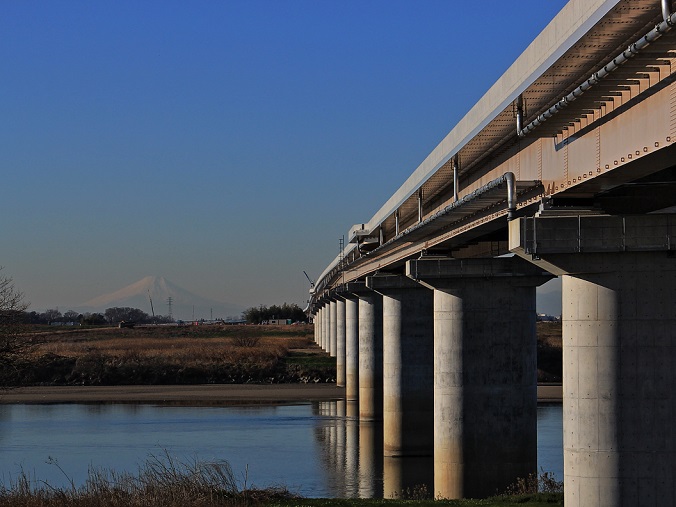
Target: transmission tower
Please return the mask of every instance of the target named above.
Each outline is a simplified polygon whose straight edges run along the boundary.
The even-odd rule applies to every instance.
[[[344,283],[344,240],[345,242],[344,237],[343,235],[339,240],[339,249],[340,247],[339,255],[339,269],[341,272],[342,283]]]
[[[172,307],[173,299],[170,295],[166,300],[168,307],[168,315],[170,320],[173,320],[173,316]]]

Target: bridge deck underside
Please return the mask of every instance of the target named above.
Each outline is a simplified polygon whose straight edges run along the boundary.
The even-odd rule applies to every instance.
[[[516,136],[516,103],[510,103],[458,151],[460,205],[454,204],[453,159],[449,159],[371,232],[371,248],[355,248],[347,253],[343,262],[335,264],[318,283],[317,292],[380,270],[397,270],[406,259],[432,248],[446,247],[450,255],[461,251],[466,244],[506,239],[506,194],[503,188],[484,189],[510,171],[516,176],[520,213],[532,213],[543,198],[551,198],[566,204],[598,208],[602,211],[617,213],[645,212],[676,205],[676,171],[672,170],[674,155],[672,144],[676,137],[676,30],[672,30],[616,70],[601,82],[523,138]],[[533,120],[605,65],[631,44],[654,28],[662,20],[659,2],[651,0],[622,0],[523,92],[524,125]]]

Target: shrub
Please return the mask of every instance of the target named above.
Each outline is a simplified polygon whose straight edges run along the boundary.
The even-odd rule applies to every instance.
[[[509,495],[520,495],[540,493],[563,493],[563,482],[556,479],[552,472],[546,472],[541,468],[540,474],[532,473],[524,478],[518,478],[516,482],[508,487],[504,494]]]

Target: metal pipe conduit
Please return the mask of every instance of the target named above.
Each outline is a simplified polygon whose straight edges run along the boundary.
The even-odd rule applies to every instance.
[[[457,153],[453,159],[453,178],[454,198],[454,202],[457,202],[459,198],[459,159]]]
[[[635,56],[642,50],[671,30],[676,23],[676,13],[672,13],[670,7],[670,0],[661,0],[661,4],[663,19],[658,25],[635,43],[631,44],[621,53],[601,69],[593,74],[580,85],[523,128],[519,129],[519,122],[517,122],[517,132],[519,137],[523,137],[581,96],[587,91],[622,65]]]
[[[506,172],[504,176],[507,186],[507,193],[508,215],[508,220],[510,221],[514,219],[517,206],[516,183],[515,176],[513,172]]]
[[[673,26],[673,22],[671,18],[672,13],[671,12],[671,0],[661,0],[662,14],[664,22],[668,23],[671,26]]]
[[[356,247],[361,254],[365,256],[372,255],[389,247],[394,243],[401,240],[416,231],[440,218],[453,210],[462,209],[462,206],[470,203],[485,193],[499,187],[501,185],[506,184],[507,190],[507,202],[508,220],[514,219],[517,206],[517,188],[515,176],[513,172],[506,172],[500,177],[490,182],[460,199],[453,202],[445,208],[435,213],[424,220],[409,228],[402,232],[397,232],[395,236],[372,251],[368,252],[362,252],[359,246]],[[316,281],[313,294],[313,298],[324,291],[328,280],[338,269],[336,260],[331,266],[324,271]],[[398,218],[397,212],[394,219]]]
[[[507,187],[507,200],[508,220],[515,218],[515,214],[517,207],[517,194],[516,179],[513,172],[506,172],[500,177],[490,182],[459,200],[453,202],[443,209],[435,213],[419,223],[396,235],[388,241],[365,255],[372,255],[376,253],[418,230],[426,226],[450,212],[456,210],[478,198],[483,194],[498,187],[505,183]]]

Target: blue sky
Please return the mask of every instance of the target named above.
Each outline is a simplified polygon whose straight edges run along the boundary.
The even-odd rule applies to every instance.
[[[63,310],[151,275],[162,276],[204,297],[246,306],[286,302],[304,305],[309,285],[302,270],[315,278],[338,253],[340,237],[355,223],[366,222],[565,4],[565,0],[486,0],[482,2],[373,0],[359,1],[285,0],[211,1],[5,1],[0,6],[0,115],[0,162],[4,192],[0,201],[3,237],[0,264],[37,310],[57,306]]]

